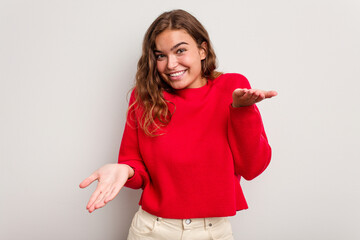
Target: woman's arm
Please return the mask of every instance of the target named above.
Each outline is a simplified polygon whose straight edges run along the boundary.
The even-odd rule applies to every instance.
[[[91,212],[106,205],[110,201],[114,199],[123,186],[129,187],[135,189],[143,188],[149,180],[149,177],[145,166],[142,160],[139,149],[138,132],[138,127],[134,110],[129,110],[120,148],[118,160],[118,163],[111,164],[107,164],[97,170],[89,177],[84,180],[80,185],[81,189],[88,186],[97,179],[98,181],[97,188],[91,196],[87,206],[88,211]],[[135,99],[133,90],[130,100],[129,106],[133,103]]]
[[[230,146],[234,159],[235,173],[244,177],[245,179],[250,180],[254,178],[263,172],[269,164],[271,156],[271,149],[268,143],[267,137],[265,133],[261,117],[258,109],[255,104],[267,98],[275,97],[278,93],[274,91],[267,91],[254,89],[250,89],[250,86],[247,81],[249,89],[243,88],[238,88],[233,91],[233,101],[230,106],[230,115],[228,125],[228,134]]]
[[[144,163],[140,151],[139,144],[139,136],[138,131],[140,131],[138,121],[138,117],[135,110],[137,106],[133,105],[135,98],[135,90],[133,90],[130,99],[129,106],[133,106],[128,110],[127,118],[119,152],[118,163],[121,164],[127,164],[133,169],[134,173],[132,177],[126,182],[125,186],[134,189],[144,188],[149,181],[149,177],[148,172]]]

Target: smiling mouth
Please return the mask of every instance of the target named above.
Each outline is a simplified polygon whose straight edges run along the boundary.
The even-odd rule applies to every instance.
[[[183,71],[176,72],[168,74],[166,74],[172,78],[175,78],[183,75],[186,71],[187,70],[183,70]]]

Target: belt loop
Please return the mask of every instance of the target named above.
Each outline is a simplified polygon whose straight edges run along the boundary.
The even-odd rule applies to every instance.
[[[208,229],[212,227],[213,225],[213,221],[211,221],[215,218],[206,218],[205,225],[206,225],[205,228]]]

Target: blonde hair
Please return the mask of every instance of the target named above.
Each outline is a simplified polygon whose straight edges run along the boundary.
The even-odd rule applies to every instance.
[[[156,58],[154,52],[156,46],[155,41],[156,37],[165,30],[185,30],[195,41],[200,49],[203,42],[206,42],[206,58],[201,63],[201,73],[204,78],[213,79],[217,78],[221,73],[214,71],[216,68],[216,56],[211,44],[207,31],[197,19],[186,11],[180,9],[163,13],[151,24],[144,36],[142,48],[142,55],[138,61],[136,77],[135,94],[135,101],[129,107],[129,111],[136,105],[142,109],[142,114],[138,121],[140,128],[144,130],[145,134],[149,136],[157,136],[156,132],[162,127],[167,125],[170,122],[172,113],[170,113],[167,103],[162,94],[162,90],[171,93],[175,90],[159,76],[156,66]]]

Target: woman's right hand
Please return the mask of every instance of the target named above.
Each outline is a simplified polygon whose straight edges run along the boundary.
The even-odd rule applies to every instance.
[[[98,185],[94,192],[91,196],[86,208],[90,213],[97,209],[102,207],[106,205],[110,201],[114,199],[124,185],[128,179],[134,175],[134,171],[129,165],[123,164],[113,163],[115,164],[107,164],[103,166],[97,170],[91,175],[80,183],[80,188],[84,188],[88,186],[97,179],[98,181]]]

